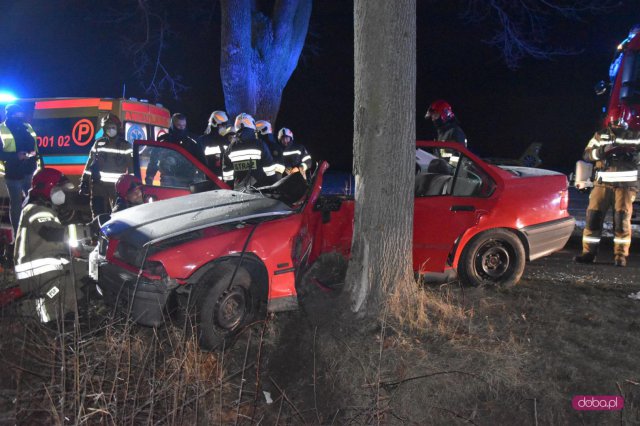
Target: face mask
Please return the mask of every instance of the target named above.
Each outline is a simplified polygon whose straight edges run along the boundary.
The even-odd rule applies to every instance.
[[[51,202],[55,205],[59,205],[57,206],[64,204],[65,200],[66,197],[64,192],[60,189],[56,188],[51,191]]]
[[[115,129],[109,128],[111,129],[107,129],[106,132],[107,136],[111,138],[115,137],[117,134],[117,130]]]

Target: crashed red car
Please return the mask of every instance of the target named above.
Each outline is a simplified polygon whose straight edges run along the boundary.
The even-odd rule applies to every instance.
[[[323,253],[333,251],[349,255],[353,226],[354,199],[348,194],[328,194],[322,191],[327,163],[320,164],[308,183],[297,173],[271,187],[250,193],[227,190],[211,171],[179,147],[155,142],[136,141],[134,155],[138,173],[145,182],[146,163],[151,149],[163,149],[188,161],[194,169],[188,172],[194,178],[188,188],[163,186],[159,178],[144,190],[160,201],[131,208],[115,214],[102,228],[101,252],[106,259],[99,267],[99,286],[109,303],[128,303],[133,319],[144,325],[159,325],[173,306],[196,307],[200,345],[206,349],[215,348],[256,316],[264,302],[269,311],[291,310],[298,306],[296,284],[307,267]],[[574,228],[574,219],[568,215],[567,178],[560,173],[521,167],[500,167],[489,165],[458,144],[437,142],[418,142],[416,153],[416,187],[414,231],[414,269],[430,280],[451,280],[457,276],[470,285],[513,285],[520,279],[526,261],[550,254],[564,246]]]

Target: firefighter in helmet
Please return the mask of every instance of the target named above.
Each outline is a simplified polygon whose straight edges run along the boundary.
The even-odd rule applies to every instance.
[[[68,191],[73,190],[73,185],[59,170],[48,168],[41,168],[33,175],[32,184],[22,212],[15,244],[14,260],[17,289],[12,289],[14,296],[30,296],[28,302],[29,312],[33,313],[43,322],[49,322],[76,310],[78,299],[81,295],[80,289],[87,272],[86,263],[83,268],[80,263],[74,262],[70,255],[73,247],[77,246],[78,236],[86,233],[87,228],[82,225],[64,224],[60,218],[65,206]]]
[[[115,187],[117,198],[112,210],[113,213],[124,210],[131,207],[145,203],[146,198],[144,193],[141,179],[131,174],[122,174],[119,178],[115,185]]]
[[[80,188],[80,195],[91,195],[91,210],[94,218],[101,214],[110,213],[112,205],[115,201],[115,190],[114,185],[121,174],[133,171],[133,152],[132,147],[122,135],[122,125],[117,115],[109,114],[102,119],[102,125],[104,136],[96,140],[92,148],[83,173]]]
[[[239,190],[254,186],[262,186],[272,184],[275,180],[275,166],[268,148],[256,135],[256,125],[252,116],[242,112],[236,117],[234,125],[237,133],[234,142],[230,144],[224,156],[223,169],[223,179],[232,185],[234,189]]]
[[[220,134],[220,130],[229,126],[229,120],[226,112],[217,110],[212,112],[209,118],[208,123],[203,135],[198,138],[199,143],[203,149],[207,167],[211,170],[222,180],[222,158],[227,146],[226,138]]]
[[[278,140],[281,152],[277,159],[279,160],[276,164],[276,172],[285,175],[287,175],[298,172],[302,174],[302,176],[306,178],[306,172],[311,168],[311,157],[304,146],[295,142],[293,132],[288,128],[282,128],[278,133]]]
[[[589,142],[583,153],[583,160],[595,163],[596,175],[594,185],[590,195],[582,241],[582,253],[573,259],[578,263],[593,263],[597,255],[604,220],[609,207],[613,207],[614,251],[614,265],[621,267],[626,266],[631,240],[631,224],[632,206],[638,190],[638,169],[640,165],[640,156],[638,150],[640,143],[637,133],[622,128],[610,127],[596,133]]]
[[[438,141],[452,141],[460,143],[467,147],[467,139],[455,116],[449,103],[443,100],[437,100],[432,102],[425,115],[425,119],[430,119],[436,128]]]

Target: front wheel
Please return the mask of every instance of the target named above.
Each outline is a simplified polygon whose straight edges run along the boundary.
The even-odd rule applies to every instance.
[[[255,319],[260,309],[260,293],[258,289],[258,283],[254,283],[251,275],[244,267],[239,267],[235,273],[236,265],[230,264],[222,264],[203,276],[201,280],[195,285],[192,296],[196,310],[196,320],[199,345],[204,350],[214,350],[233,337],[245,326]]]
[[[511,287],[518,283],[523,273],[525,264],[525,252],[522,242],[514,233],[504,229],[494,229],[482,233],[473,238],[464,248],[458,266],[458,273],[462,281],[466,284],[474,286],[496,286],[504,288]]]

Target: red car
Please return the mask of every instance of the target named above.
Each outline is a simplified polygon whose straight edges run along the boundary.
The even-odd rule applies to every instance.
[[[166,155],[178,155],[191,184],[187,187],[164,186],[158,178],[145,191],[161,201],[139,206],[117,213],[103,226],[100,250],[106,260],[99,267],[99,286],[109,303],[128,302],[133,318],[143,325],[159,325],[172,307],[196,307],[201,347],[212,350],[255,317],[264,302],[269,311],[284,311],[298,308],[296,284],[305,269],[323,252],[337,251],[349,256],[353,226],[354,199],[349,195],[322,194],[323,178],[329,164],[321,163],[308,183],[297,173],[272,186],[250,194],[220,188],[225,186],[203,165],[179,147],[155,142],[136,141],[134,155],[140,177],[144,180],[150,150],[167,150]],[[567,179],[562,173],[519,167],[500,167],[489,165],[458,144],[437,142],[418,142],[416,153],[416,192],[414,230],[414,269],[432,280],[451,280],[457,275],[470,285],[513,285],[520,279],[526,262],[562,249],[574,228],[574,219],[568,215]]]

